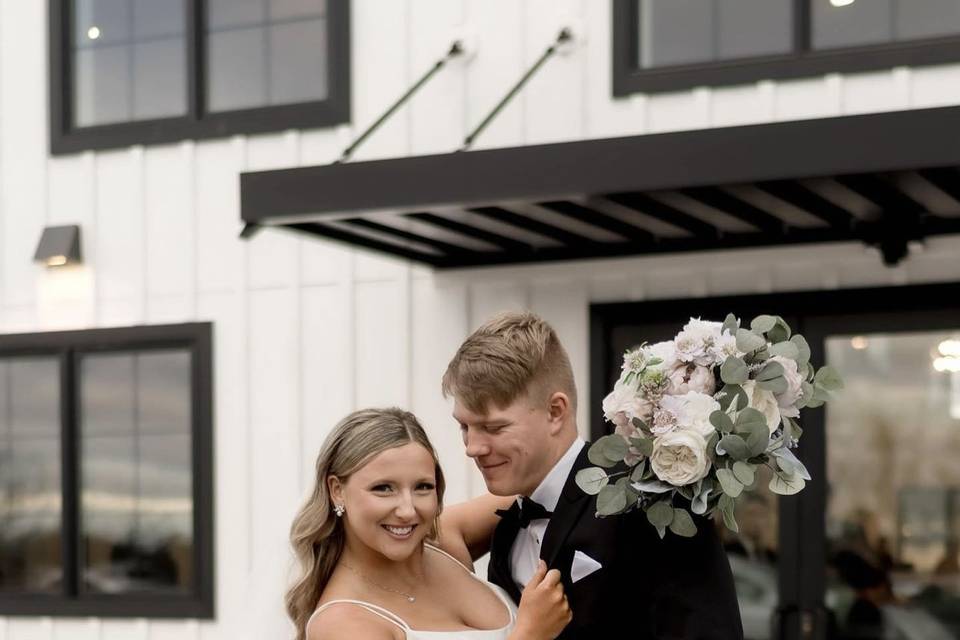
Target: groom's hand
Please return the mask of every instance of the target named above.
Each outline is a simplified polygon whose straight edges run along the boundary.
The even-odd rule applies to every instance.
[[[545,562],[540,560],[536,571],[524,589],[518,611],[517,635],[511,636],[517,640],[551,640],[557,637],[572,619],[572,614],[562,585],[560,572],[556,569],[548,570]]]

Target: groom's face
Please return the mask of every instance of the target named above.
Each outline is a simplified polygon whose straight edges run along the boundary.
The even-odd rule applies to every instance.
[[[455,399],[453,416],[459,423],[467,455],[475,461],[483,476],[488,490],[495,495],[507,496],[517,494],[530,495],[542,481],[551,467],[551,449],[549,445],[550,417],[546,407],[535,407],[524,394],[504,409],[491,406],[483,413],[473,413]]]

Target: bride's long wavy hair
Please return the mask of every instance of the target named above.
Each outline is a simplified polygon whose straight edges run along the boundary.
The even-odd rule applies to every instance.
[[[292,545],[301,570],[300,575],[285,597],[287,611],[295,626],[298,640],[305,640],[307,623],[339,560],[345,544],[345,534],[342,519],[335,516],[327,482],[332,475],[344,482],[374,456],[388,449],[411,443],[419,444],[429,451],[435,462],[436,487],[439,510],[427,537],[434,539],[439,537],[439,514],[442,508],[445,483],[438,457],[424,430],[413,414],[397,408],[359,410],[347,416],[336,425],[325,441],[316,461],[315,484],[312,493],[293,521],[290,536]]]

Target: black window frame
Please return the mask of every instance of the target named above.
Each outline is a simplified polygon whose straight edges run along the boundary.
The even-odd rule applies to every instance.
[[[327,96],[324,100],[210,113],[205,108],[206,76],[206,0],[186,0],[186,48],[187,110],[184,116],[81,127],[74,127],[72,110],[74,79],[70,41],[72,30],[71,0],[49,0],[49,40],[50,148],[53,155],[132,146],[170,143],[190,139],[201,139],[309,128],[327,127],[350,121],[351,102],[350,17],[349,0],[327,0]]]
[[[60,365],[61,462],[63,590],[58,594],[0,594],[0,616],[86,616],[110,618],[180,618],[213,619],[215,611],[214,587],[215,573],[214,553],[212,323],[189,323],[86,330],[0,335],[0,357],[40,356],[58,358]],[[79,590],[82,546],[80,535],[80,511],[79,358],[84,354],[163,349],[187,349],[191,354],[192,423],[191,428],[193,523],[193,592],[188,595],[151,594],[103,594],[81,595]]]
[[[740,58],[720,61],[649,68],[641,68],[637,59],[639,36],[639,0],[612,0],[612,65],[614,97],[622,97],[637,93],[653,93],[686,90],[702,86],[725,86],[751,83],[763,80],[778,80],[817,76],[832,73],[850,73],[888,69],[899,66],[922,66],[960,61],[960,35],[872,45],[861,45],[825,50],[811,50],[810,44],[811,6],[809,0],[793,0],[793,49],[790,53]]]

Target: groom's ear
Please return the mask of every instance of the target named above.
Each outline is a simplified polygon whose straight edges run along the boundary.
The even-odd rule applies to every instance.
[[[571,405],[569,397],[561,391],[556,391],[549,397],[548,412],[550,427],[550,435],[557,435],[563,428],[569,416],[571,409]]]

